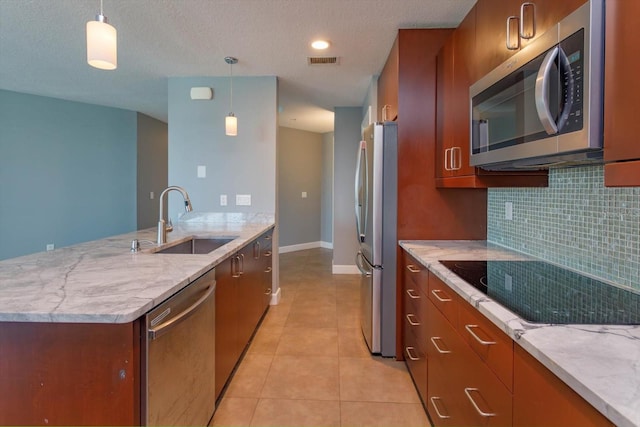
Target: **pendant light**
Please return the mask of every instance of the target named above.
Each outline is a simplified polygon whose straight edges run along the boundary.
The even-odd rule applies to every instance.
[[[96,68],[107,70],[113,70],[117,68],[117,32],[115,28],[109,24],[107,18],[103,13],[103,0],[100,0],[100,12],[96,16],[95,21],[88,21],[86,25],[87,53],[87,60],[88,64]]]
[[[237,118],[232,111],[233,109],[232,105],[233,99],[233,65],[238,62],[237,58],[233,57],[225,57],[225,62],[230,65],[230,110],[229,114],[225,118],[225,134],[228,136],[237,136]]]

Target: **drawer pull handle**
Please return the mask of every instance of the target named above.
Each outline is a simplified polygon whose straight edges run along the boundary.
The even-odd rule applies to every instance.
[[[421,270],[415,267],[414,265],[410,264],[405,267],[412,273],[420,273]]]
[[[452,352],[449,350],[442,350],[437,343],[436,340],[438,340],[442,341],[442,338],[440,337],[431,337],[430,339],[432,343],[436,349],[440,354],[448,354]]]
[[[406,317],[407,320],[411,326],[419,326],[420,324],[420,322],[416,322],[411,320],[411,318],[415,318],[415,315],[413,314],[407,314]]]
[[[480,338],[473,330],[474,329],[480,327],[477,325],[465,325],[465,329],[470,333],[472,337],[482,345],[493,345],[497,343],[494,341],[487,341]]]
[[[493,417],[497,415],[495,413],[483,412],[479,407],[471,395],[471,392],[477,392],[479,395],[479,389],[475,388],[465,388],[464,391],[469,400],[472,404],[480,416],[485,417]]]
[[[420,296],[415,294],[413,289],[407,289],[406,292],[412,300],[413,299],[420,299]]]
[[[435,401],[439,401],[442,399],[438,397],[431,397],[430,399],[431,403],[435,410],[435,411],[439,418],[443,419],[447,419],[451,417],[448,415],[443,415],[438,408],[435,402]]]
[[[405,351],[407,355],[411,361],[417,361],[421,359],[419,358],[414,356],[410,353],[414,350],[414,347],[409,346],[405,348]]]
[[[264,270],[264,273],[271,273],[272,271],[272,267],[266,267],[268,268]]]
[[[441,302],[449,302],[453,300],[450,298],[443,298],[438,295],[441,293],[443,293],[443,291],[438,289],[435,289],[431,291],[434,296]]]

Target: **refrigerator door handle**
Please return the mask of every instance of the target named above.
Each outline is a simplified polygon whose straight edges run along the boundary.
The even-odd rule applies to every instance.
[[[359,251],[356,256],[356,265],[361,273],[366,276],[369,277],[373,274],[371,270],[367,271],[364,267],[363,262],[363,256],[362,252]]]
[[[356,228],[358,240],[361,243],[365,241],[365,236],[364,232],[366,228],[368,201],[368,170],[366,152],[366,142],[361,140],[357,160],[355,178],[355,208]]]

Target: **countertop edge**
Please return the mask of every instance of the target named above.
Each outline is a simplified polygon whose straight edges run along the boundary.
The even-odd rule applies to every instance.
[[[460,254],[471,252],[475,258],[470,259],[514,259],[525,260],[534,258],[485,241],[425,241],[403,240],[398,244],[415,258],[426,268],[446,283],[463,299],[486,317],[509,336],[522,348],[557,376],[572,389],[618,427],[635,427],[640,425],[640,408],[631,408],[592,388],[593,379],[589,380],[576,374],[561,361],[556,361],[549,349],[542,348],[546,340],[540,339],[543,335],[553,334],[561,336],[560,332],[571,328],[571,333],[602,334],[609,330],[636,332],[628,336],[633,340],[640,340],[640,327],[634,326],[608,327],[597,325],[563,325],[533,324],[529,323],[480,292],[443,266],[438,261],[442,259],[460,259]],[[610,390],[610,385],[601,385],[600,390]],[[425,257],[427,251],[432,254]]]

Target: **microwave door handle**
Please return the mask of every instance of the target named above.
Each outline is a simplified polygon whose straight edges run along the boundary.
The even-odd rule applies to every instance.
[[[539,70],[537,75],[535,87],[535,103],[538,116],[546,132],[550,135],[556,134],[558,130],[557,124],[556,124],[549,108],[549,82],[551,69],[558,55],[559,47],[557,46],[547,53]]]
[[[575,86],[575,82],[572,69],[568,58],[563,49],[559,47],[558,57],[559,55],[559,66],[561,73],[566,75],[565,81],[566,83],[564,100],[565,100],[563,108],[558,120],[557,126],[558,130],[562,130],[568,121],[573,105]]]

